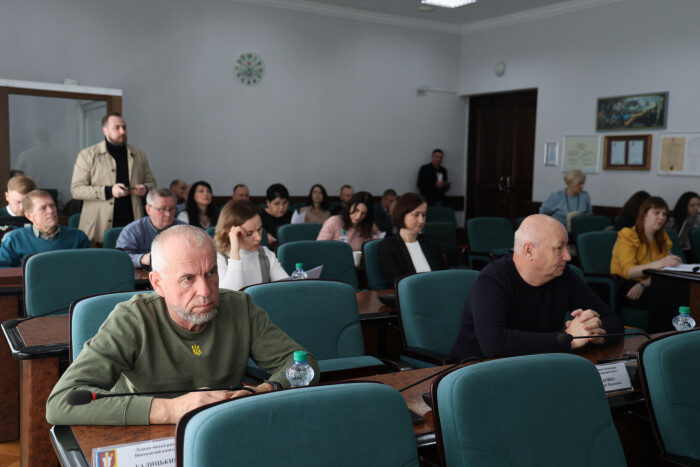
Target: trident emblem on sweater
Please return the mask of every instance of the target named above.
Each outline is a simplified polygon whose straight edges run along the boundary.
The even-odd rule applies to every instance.
[[[196,345],[192,345],[192,351],[194,355],[200,356],[202,352],[200,348],[200,346],[195,344]]]

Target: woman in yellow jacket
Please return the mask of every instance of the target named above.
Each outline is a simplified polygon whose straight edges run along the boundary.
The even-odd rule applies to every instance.
[[[644,292],[650,285],[650,278],[642,273],[646,269],[659,269],[676,266],[682,262],[680,257],[670,253],[672,243],[665,229],[669,211],[667,203],[661,197],[650,197],[640,206],[635,225],[631,227],[621,229],[618,233],[618,237],[613,249],[611,264],[611,274],[618,276],[624,280],[620,285],[620,293],[624,295],[626,299],[632,301],[635,308],[646,308],[648,304]]]

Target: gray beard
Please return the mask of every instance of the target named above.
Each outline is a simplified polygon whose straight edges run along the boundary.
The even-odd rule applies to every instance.
[[[187,321],[196,325],[200,325],[206,323],[210,321],[217,315],[218,311],[218,307],[215,307],[211,310],[205,313],[196,314],[179,307],[173,306],[172,309],[183,319]]]

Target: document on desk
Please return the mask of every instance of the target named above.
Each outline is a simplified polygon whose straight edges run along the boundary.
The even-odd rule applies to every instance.
[[[627,360],[596,365],[597,370],[598,370],[606,392],[619,391],[621,390],[632,389],[632,383],[626,368],[625,364]]]
[[[688,272],[692,272],[697,273],[700,269],[700,264],[696,263],[692,264],[679,264],[678,266],[672,267],[664,267],[663,270],[670,271]]]
[[[153,440],[142,442],[119,445],[93,449],[92,456],[92,465],[100,467],[132,466],[136,467],[150,465],[175,465],[175,438],[165,438],[163,439]]]

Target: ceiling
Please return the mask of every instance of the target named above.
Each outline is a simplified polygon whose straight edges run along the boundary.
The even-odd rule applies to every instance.
[[[334,16],[347,16],[374,21],[394,23],[399,22],[411,23],[417,26],[421,25],[437,27],[443,27],[447,30],[466,32],[504,24],[551,16],[568,12],[625,0],[479,0],[475,3],[452,9],[436,7],[432,7],[433,11],[420,13],[419,7],[423,6],[419,0],[237,0],[247,3],[255,3],[319,13]]]

